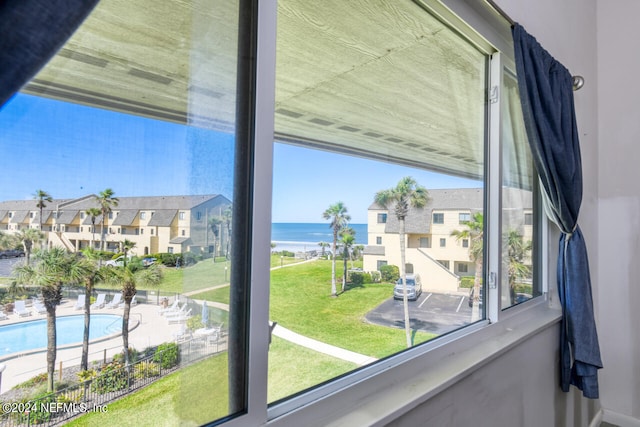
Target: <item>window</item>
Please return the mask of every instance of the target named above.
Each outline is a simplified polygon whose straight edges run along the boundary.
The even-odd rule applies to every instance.
[[[86,215],[85,212],[80,212],[80,219],[84,219]]]
[[[33,219],[35,215],[35,214],[34,212],[30,212],[29,215],[30,219]]]
[[[140,219],[143,220],[146,218],[146,212],[140,212]]]
[[[534,272],[538,260],[536,180],[529,163],[519,124],[501,133],[512,139],[497,146],[487,96],[490,85],[500,84],[503,121],[517,121],[505,111],[517,101],[515,86],[508,82],[508,60],[503,63],[492,46],[462,24],[428,11],[431,0],[394,2],[393,10],[372,2],[364,14],[353,2],[280,1],[270,17],[277,23],[276,47],[263,49],[255,59],[236,34],[253,34],[247,23],[238,23],[237,4],[215,0],[172,10],[171,5],[141,11],[136,3],[100,3],[78,32],[42,72],[15,99],[17,111],[32,111],[33,120],[49,108],[63,108],[54,116],[69,126],[89,125],[93,132],[111,140],[96,145],[122,154],[114,165],[83,161],[99,170],[79,170],[80,176],[96,176],[102,188],[113,188],[120,199],[121,224],[134,225],[136,207],[129,206],[127,197],[145,199],[164,192],[169,175],[174,193],[192,191],[183,197],[166,195],[145,207],[159,209],[150,221],[150,236],[135,238],[141,248],[172,253],[206,248],[219,256],[178,272],[177,293],[195,290],[204,276],[208,285],[222,285],[216,292],[196,297],[231,305],[230,313],[208,306],[212,316],[223,325],[227,345],[217,357],[206,358],[207,385],[187,369],[177,369],[181,386],[167,392],[180,404],[167,410],[177,419],[189,413],[187,423],[204,424],[250,411],[252,420],[291,413],[314,400],[329,387],[338,395],[346,383],[376,372],[310,352],[274,333],[267,347],[266,337],[247,329],[265,330],[269,319],[300,334],[366,356],[371,368],[381,366],[371,358],[384,359],[384,368],[392,371],[404,356],[392,340],[405,338],[400,328],[376,325],[387,336],[378,341],[358,320],[389,297],[400,265],[406,274],[420,274],[425,286],[437,272],[444,292],[457,288],[458,279],[431,261],[436,258],[443,268],[479,275],[483,283],[495,272],[499,286],[482,291],[506,308],[541,294]],[[412,177],[429,192],[424,206],[407,206],[406,215],[390,200],[383,215],[376,201],[378,192],[397,188],[398,179],[374,185],[371,178],[392,171],[399,177]],[[340,201],[348,207],[334,250],[321,260],[319,243],[334,243],[330,219],[323,221],[323,211]],[[237,82],[236,69],[246,59],[276,62],[276,74],[258,73],[259,84]],[[412,312],[409,324],[419,325],[412,335],[412,354],[419,356],[434,338],[427,320]],[[449,331],[489,319],[490,308],[464,304]],[[316,309],[313,303],[342,304],[357,292],[366,309],[360,317]],[[270,217],[287,225],[291,234],[275,240],[269,260]],[[72,153],[85,153],[89,134],[80,126],[75,132],[84,139],[63,139]],[[384,271],[384,283],[353,285],[359,271]],[[201,202],[204,194],[225,195],[233,208],[228,215],[217,201]],[[116,31],[127,31],[125,39],[142,41],[131,46],[103,31],[105,21]],[[236,93],[236,87],[275,89],[275,104],[263,93]],[[496,147],[506,150],[502,166],[489,161]],[[0,128],[17,114],[6,106],[0,113]],[[520,236],[521,250],[513,251],[509,238],[512,230]],[[511,259],[530,270],[509,276]],[[252,376],[247,375],[249,350],[243,344],[251,343]],[[107,247],[116,251],[117,236],[107,236]],[[495,67],[505,72],[504,82],[496,82]],[[258,397],[252,410],[246,392]],[[66,173],[53,178],[73,184]],[[359,248],[374,238],[378,247]],[[200,224],[185,221],[192,211]],[[256,117],[242,117],[242,111],[255,111]],[[199,404],[202,397],[220,407]],[[333,284],[341,295],[330,299]],[[54,163],[56,158],[43,158],[42,164]],[[32,101],[35,109],[18,108]],[[147,139],[131,143],[132,135]],[[258,98],[259,106],[244,105]],[[57,100],[42,98],[54,92]],[[209,268],[211,274],[195,274]]]
[[[524,216],[524,225],[533,225],[533,214],[531,213],[525,213]]]

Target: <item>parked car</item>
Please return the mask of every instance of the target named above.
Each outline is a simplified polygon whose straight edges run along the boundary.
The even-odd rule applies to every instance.
[[[142,263],[143,267],[148,267],[156,263],[157,261],[157,259],[153,257],[144,257],[146,258],[142,259]]]
[[[124,266],[124,262],[125,258],[124,255],[121,255],[116,258],[108,261],[105,264],[105,266],[114,267],[120,267]],[[130,261],[132,257],[128,256],[128,261]]]
[[[419,274],[406,274],[407,282],[407,295],[408,299],[414,301],[418,299],[422,292],[422,285],[421,280]],[[394,299],[403,299],[404,292],[404,288],[402,278],[399,278],[396,282],[394,289]]]
[[[10,258],[19,257],[23,257],[25,256],[25,252],[21,250],[11,249],[7,250],[0,251],[0,259]]]

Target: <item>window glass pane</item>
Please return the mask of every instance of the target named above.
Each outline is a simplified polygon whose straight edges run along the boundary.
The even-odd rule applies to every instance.
[[[503,90],[503,125],[502,134],[503,160],[502,233],[503,239],[501,308],[504,309],[528,300],[540,294],[539,285],[534,282],[533,267],[535,225],[533,219],[534,207],[534,184],[535,174],[523,122],[516,78],[505,71]]]
[[[482,237],[484,201],[485,104],[487,57],[414,1],[394,2],[393,7],[380,3],[366,5],[340,1],[314,2],[287,0],[279,2],[277,48],[272,248],[270,316],[275,325],[269,355],[269,399],[270,403],[461,327],[481,318],[479,304],[468,303],[475,276],[482,278]],[[406,176],[412,190],[419,188],[418,204],[408,203],[405,213],[394,200],[393,191]],[[404,283],[396,284],[404,269],[407,276],[409,330],[405,332]],[[459,222],[460,212],[479,214],[479,229]],[[480,249],[479,253],[463,246],[462,239],[472,239]],[[468,266],[461,277],[458,262]]]
[[[99,405],[98,412],[86,415],[94,425],[201,425],[229,415],[229,371],[228,364],[230,271],[236,266],[230,256],[231,210],[234,194],[236,83],[238,19],[238,2],[216,0],[207,2],[100,2],[79,30],[39,74],[0,111],[0,168],[5,172],[5,183],[0,190],[0,246],[16,246],[27,231],[45,230],[34,239],[30,262],[35,269],[44,255],[59,250],[80,254],[72,260],[85,266],[79,283],[96,285],[88,295],[83,286],[64,286],[56,317],[68,316],[78,322],[70,333],[58,326],[58,349],[55,366],[56,390],[71,384],[57,402],[85,401]],[[2,392],[47,370],[47,353],[41,352],[4,361]],[[93,381],[85,387],[77,385],[82,354],[84,298],[90,304],[92,332],[88,352],[88,371],[82,376]],[[28,286],[18,297],[42,298],[47,288]],[[31,348],[13,348],[18,342],[0,337],[3,346],[12,341],[10,353],[27,352]],[[9,264],[0,259],[0,277],[12,275]],[[123,368],[125,336],[128,340],[130,368]],[[38,189],[52,197],[42,197],[42,209],[36,208]],[[120,334],[125,312],[129,317],[124,338]],[[37,283],[33,276],[25,276],[21,285]],[[58,368],[63,367],[64,381],[58,384]],[[102,334],[109,338],[95,341]]]

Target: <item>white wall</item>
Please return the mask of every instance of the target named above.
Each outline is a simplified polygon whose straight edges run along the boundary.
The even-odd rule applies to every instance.
[[[640,159],[640,87],[634,80],[640,72],[640,56],[638,52],[638,31],[637,18],[640,14],[640,2],[633,0],[609,0],[598,2],[598,36],[597,41],[598,63],[598,125],[599,186],[598,190],[600,210],[599,238],[600,250],[598,259],[599,269],[597,293],[599,330],[604,368],[600,376],[602,408],[640,419],[640,279],[637,273],[637,258],[640,248],[640,192],[638,163]]]
[[[635,402],[636,417],[640,404],[638,368],[639,333],[632,340],[629,319],[640,324],[640,309],[632,315],[631,304],[640,302],[640,283],[632,291],[629,285],[632,276],[631,259],[640,245],[637,232],[640,225],[639,199],[633,189],[638,185],[631,181],[624,183],[625,175],[611,176],[599,161],[612,152],[610,140],[602,130],[618,124],[620,108],[609,110],[610,123],[605,122],[600,134],[604,149],[598,150],[599,133],[598,108],[598,73],[604,71],[598,67],[596,21],[596,0],[544,0],[524,2],[520,0],[497,0],[500,7],[531,34],[556,58],[574,74],[585,76],[585,87],[575,94],[576,112],[581,141],[584,179],[584,197],[579,222],[588,245],[597,321],[607,369],[600,372],[602,405],[610,405],[611,399],[621,399],[617,406],[624,406],[624,413],[631,415],[631,402]],[[392,426],[447,426],[451,425],[500,426],[588,426],[600,408],[600,401],[583,398],[574,387],[570,393],[562,393],[558,386],[558,327],[553,327],[527,341],[419,407],[397,419]],[[632,43],[639,38],[630,34],[625,43],[607,40],[606,50],[613,44],[617,49],[607,52],[613,68],[626,74],[611,77],[609,99],[618,99],[615,85],[628,82],[633,73],[616,67],[621,63],[618,57],[637,51]],[[615,151],[609,164],[619,172],[621,163],[631,168],[639,149],[630,146],[633,129],[628,125],[622,139],[616,143],[622,148]],[[619,188],[621,179],[626,190],[616,194],[614,199],[598,198],[604,185]],[[617,5],[634,4],[635,13],[625,12],[629,22],[640,13],[640,4],[632,0],[616,0]],[[620,22],[615,22],[599,39],[617,37]],[[615,347],[605,348],[618,339],[626,340],[616,360],[612,359]],[[605,19],[617,20],[620,13],[614,7],[605,14]],[[549,266],[550,284],[555,287],[555,259]],[[557,232],[553,232],[550,241],[552,259],[556,252]],[[634,87],[624,99],[640,100]],[[640,55],[635,55],[632,70],[640,69]],[[622,388],[614,392],[621,375],[627,375]],[[612,312],[618,309],[621,300],[626,302],[624,309],[612,316]],[[609,287],[615,287],[616,301],[611,300]],[[626,239],[622,251],[618,251],[620,238]],[[630,224],[623,230],[615,230],[619,224]],[[637,113],[633,125],[640,126],[640,118]],[[628,250],[621,264],[619,257]],[[635,359],[635,374],[630,374]],[[616,209],[622,203],[624,210]]]

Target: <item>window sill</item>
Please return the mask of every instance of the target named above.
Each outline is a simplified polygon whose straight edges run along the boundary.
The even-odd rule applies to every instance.
[[[481,327],[449,341],[444,338],[435,342],[434,347],[399,364],[393,358],[380,362],[388,365],[382,371],[374,373],[364,379],[269,421],[267,425],[274,427],[293,425],[322,426],[352,426],[356,425],[383,426],[433,397],[519,344],[559,322],[562,313],[558,310],[548,307],[548,303],[544,301],[523,307],[499,323],[482,325]]]

